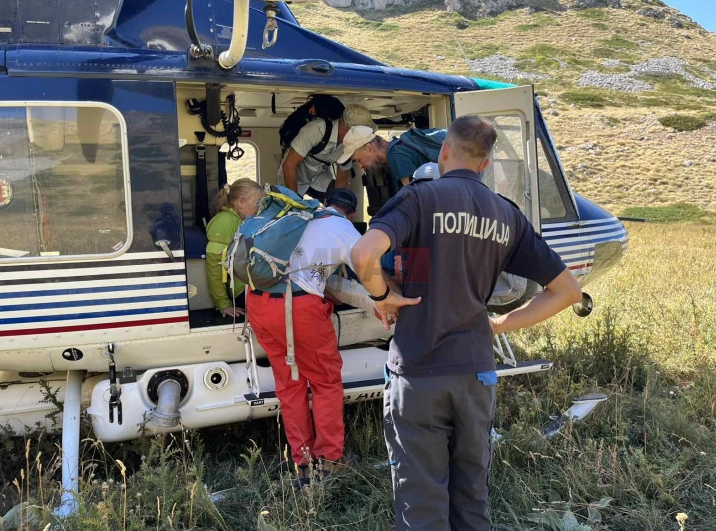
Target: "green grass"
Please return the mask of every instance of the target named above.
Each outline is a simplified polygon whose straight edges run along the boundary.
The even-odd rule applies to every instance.
[[[594,23],[590,25],[593,27],[593,28],[605,31],[608,31],[610,28],[607,24],[603,23]]]
[[[400,25],[391,23],[387,23],[369,20],[367,19],[358,19],[352,22],[357,27],[384,32],[396,32],[400,29]]]
[[[514,27],[519,32],[528,32],[537,29],[550,26],[558,26],[559,24],[555,19],[543,13],[534,13],[530,18],[530,24],[521,24]]]
[[[676,223],[691,222],[712,223],[716,218],[716,214],[704,210],[696,205],[685,203],[677,203],[672,205],[649,207],[631,207],[624,209],[620,215],[626,217],[641,218],[654,223]]]
[[[495,54],[499,52],[499,46],[492,44],[481,44],[477,43],[475,44],[462,44],[462,47],[468,59],[479,59],[487,57]]]
[[[560,97],[564,102],[582,107],[601,108],[607,106],[614,106],[614,102],[601,93],[587,90],[581,90],[577,91],[567,91],[562,93]]]
[[[638,58],[632,54],[624,51],[602,46],[603,47],[596,47],[591,50],[591,56],[601,59],[618,59],[622,60],[626,62],[636,62]]]
[[[577,16],[591,20],[602,21],[606,21],[611,18],[609,13],[603,9],[597,8],[590,8],[577,11]]]
[[[702,118],[684,115],[673,114],[675,115],[670,115],[659,118],[659,122],[665,127],[673,128],[679,131],[692,131],[700,129],[706,126],[707,122]]]
[[[605,47],[625,50],[629,49],[633,49],[637,48],[637,44],[627,39],[621,37],[615,36],[608,39],[603,39],[598,41],[598,43]]]
[[[503,18],[502,14],[500,17],[484,18],[473,20],[468,19],[455,12],[444,11],[437,14],[436,17],[437,21],[455,27],[460,30],[471,28],[489,27],[497,24]]]

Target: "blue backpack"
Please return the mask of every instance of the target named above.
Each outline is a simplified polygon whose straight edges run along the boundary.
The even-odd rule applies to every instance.
[[[447,133],[446,129],[417,129],[413,128],[403,133],[390,144],[389,148],[400,143],[405,145],[420,153],[431,162],[437,162],[441,148]]]
[[[281,282],[287,282],[289,273],[289,260],[308,224],[311,220],[333,215],[341,215],[331,210],[319,209],[321,203],[315,199],[305,200],[286,187],[267,185],[265,197],[260,201],[258,214],[249,217],[241,224],[227,253],[227,270],[233,273],[234,277],[255,289],[284,292],[285,286],[276,286]]]

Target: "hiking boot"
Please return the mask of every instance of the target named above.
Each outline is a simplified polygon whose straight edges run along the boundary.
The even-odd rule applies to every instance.
[[[292,484],[298,491],[310,484],[311,469],[307,463],[302,465],[296,465],[296,478],[292,479]]]
[[[327,479],[351,468],[354,462],[352,455],[345,455],[345,454],[336,461],[332,461],[326,460],[322,455],[319,459],[317,467],[316,466],[317,481],[321,481]]]

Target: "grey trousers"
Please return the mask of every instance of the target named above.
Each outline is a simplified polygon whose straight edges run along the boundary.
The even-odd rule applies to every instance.
[[[491,456],[491,434],[496,402],[496,385],[485,385],[473,374],[450,376],[402,377],[393,373],[385,386],[384,401],[384,428],[393,478],[396,531],[489,531],[491,526],[488,510],[488,485]]]

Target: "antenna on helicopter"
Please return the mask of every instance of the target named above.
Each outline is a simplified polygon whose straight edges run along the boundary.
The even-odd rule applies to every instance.
[[[196,27],[193,12],[193,0],[187,0],[185,8],[185,24],[192,44],[189,49],[189,53],[194,59],[209,58],[213,58],[214,53],[212,47],[206,44],[201,43]]]

